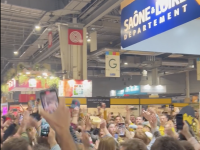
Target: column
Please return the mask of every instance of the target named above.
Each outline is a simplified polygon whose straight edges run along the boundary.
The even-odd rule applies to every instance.
[[[68,29],[74,29],[74,27],[69,27],[71,26],[59,24],[58,27],[59,32],[60,48],[61,56],[62,70],[67,72],[68,73],[63,76],[64,79],[84,80],[88,79],[87,78],[87,47],[86,34],[87,32],[86,28],[82,28],[83,30],[83,45],[69,45],[68,42]]]
[[[186,95],[185,102],[188,103],[190,102],[190,91],[189,78],[189,72],[186,72]]]
[[[153,69],[152,70],[152,85],[159,85],[159,79],[158,70],[159,69],[155,68]]]

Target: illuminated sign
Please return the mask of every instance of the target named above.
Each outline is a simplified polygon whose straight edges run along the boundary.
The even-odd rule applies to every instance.
[[[130,46],[144,40],[159,34],[188,22],[198,18],[200,17],[200,5],[198,0],[135,0],[130,4],[122,9],[121,16],[121,45],[122,49],[125,49]]]

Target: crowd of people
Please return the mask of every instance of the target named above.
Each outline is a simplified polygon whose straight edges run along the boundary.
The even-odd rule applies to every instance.
[[[80,102],[74,99],[70,107],[65,106],[65,101],[60,101],[56,110],[51,114],[44,110],[41,105],[38,105],[36,111],[29,108],[27,110],[19,111],[17,115],[13,117],[12,110],[5,115],[1,117],[1,149],[4,150],[200,150],[200,145],[199,143],[187,122],[184,121],[184,125],[182,130],[177,131],[175,123],[168,118],[165,113],[159,115],[153,107],[142,111],[140,116],[134,116],[133,111],[130,106],[126,106],[126,116],[122,116],[120,113],[116,116],[111,113],[104,113],[107,112],[105,107],[98,107],[97,109],[98,113],[90,114],[80,109]],[[49,124],[48,136],[41,136],[41,125],[44,121]],[[94,116],[95,117],[100,119],[93,120]],[[22,115],[24,119],[20,119]]]

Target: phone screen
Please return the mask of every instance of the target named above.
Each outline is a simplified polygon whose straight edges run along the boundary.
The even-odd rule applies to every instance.
[[[125,129],[126,131],[125,123],[119,123],[118,126],[118,133],[120,137],[124,137],[125,135]]]
[[[42,119],[41,126],[41,137],[48,137],[49,131],[50,130],[50,126],[46,121],[45,119]]]
[[[23,119],[23,115],[20,114],[19,123],[20,125]]]
[[[30,100],[29,102],[30,106],[32,109],[35,108],[35,100]]]
[[[177,114],[176,117],[176,124],[177,130],[182,130],[183,128],[184,123],[183,122],[183,115],[181,114]]]
[[[58,99],[57,93],[55,89],[51,89],[49,90],[41,91],[40,94],[42,106],[43,106],[44,110],[50,113],[52,113],[57,109],[59,100]]]

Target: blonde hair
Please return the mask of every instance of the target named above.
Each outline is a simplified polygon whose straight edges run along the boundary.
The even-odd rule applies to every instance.
[[[116,146],[116,143],[113,137],[105,137],[101,139],[99,145],[98,150],[115,150]]]
[[[149,137],[148,139],[148,137],[145,133],[144,131],[136,131],[134,137],[135,138],[142,140],[147,146],[150,142],[151,141]]]

